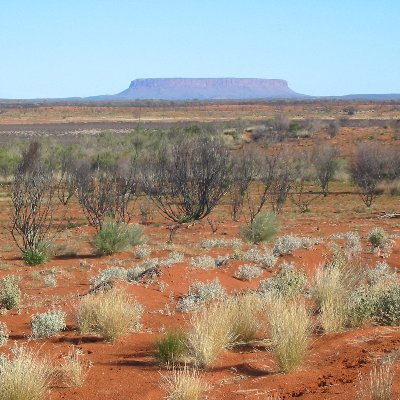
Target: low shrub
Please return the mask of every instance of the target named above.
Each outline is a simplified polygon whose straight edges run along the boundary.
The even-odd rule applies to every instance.
[[[373,250],[375,250],[381,248],[387,240],[388,236],[384,229],[379,227],[374,229],[368,234],[368,239],[371,245]]]
[[[119,223],[112,221],[106,221],[103,225],[100,231],[96,235],[93,242],[93,246],[97,255],[109,255],[126,250],[129,247],[142,243],[143,239],[143,228],[139,225],[130,225],[123,223]]]
[[[26,265],[31,266],[40,265],[46,262],[50,259],[51,255],[51,243],[47,242],[39,242],[35,248],[28,249],[24,250],[22,254],[22,258]]]
[[[267,248],[261,249],[252,248],[245,252],[241,252],[241,251],[235,248],[234,258],[240,260],[250,262],[254,262],[258,264],[263,268],[273,268],[278,260],[278,258],[271,250]]]
[[[82,298],[77,307],[76,317],[78,326],[80,330],[83,334],[96,334],[109,341],[114,341],[138,328],[141,317],[143,313],[143,307],[133,300],[122,290],[113,289],[107,292],[102,292],[95,295],[88,295]]]
[[[253,220],[250,225],[247,225],[241,228],[240,232],[240,236],[245,240],[252,243],[258,243],[262,242],[269,241],[275,236],[278,230],[278,223],[277,218],[275,214],[271,212],[264,212],[255,216]]]
[[[188,294],[184,296],[180,299],[176,305],[176,309],[181,312],[188,312],[193,311],[199,308],[203,305],[216,300],[223,300],[226,296],[226,292],[223,286],[219,282],[218,278],[208,282],[195,282],[189,287]]]
[[[306,275],[295,267],[294,264],[285,262],[280,266],[280,270],[272,277],[266,280],[260,282],[260,285],[258,290],[261,294],[266,295],[279,295],[287,298],[291,298],[296,296],[300,294],[304,291],[307,280]]]
[[[172,330],[166,332],[160,340],[156,342],[155,346],[156,348],[156,358],[161,362],[167,364],[171,363],[175,363],[181,361],[184,354],[186,350],[186,335],[182,331],[178,330]]]
[[[204,269],[215,268],[216,266],[214,258],[206,255],[204,256],[200,256],[191,258],[190,263],[193,267],[198,268]]]
[[[248,281],[260,276],[262,274],[262,270],[260,267],[253,265],[243,265],[238,268],[234,274],[234,277],[241,280]]]
[[[0,308],[5,308],[9,310],[16,308],[20,305],[21,301],[21,291],[19,285],[20,277],[13,275],[9,275],[5,277],[0,281]]]
[[[380,325],[400,325],[400,285],[396,282],[387,287],[383,290],[378,293],[376,298],[374,318],[376,323]]]
[[[0,321],[0,347],[4,346],[7,342],[9,337],[9,331],[7,326],[6,323]]]
[[[56,335],[60,332],[66,328],[65,317],[66,313],[59,309],[53,309],[41,314],[37,314],[32,317],[31,325],[32,333],[32,337],[36,339],[43,338],[48,338]]]

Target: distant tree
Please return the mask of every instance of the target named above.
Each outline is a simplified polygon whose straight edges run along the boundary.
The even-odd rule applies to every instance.
[[[333,180],[334,175],[338,168],[338,160],[337,158],[339,153],[338,150],[329,144],[324,144],[317,146],[313,149],[312,160],[316,173],[316,178],[322,190],[324,197],[329,193],[329,183]]]
[[[328,124],[328,128],[327,129],[328,135],[332,138],[336,137],[339,134],[340,130],[340,125],[339,121],[335,120],[331,120]]]
[[[378,184],[384,177],[387,172],[387,160],[385,156],[385,149],[377,143],[362,143],[357,148],[355,156],[350,166],[350,173],[353,181],[359,188],[360,196],[367,207],[370,207],[377,194],[376,188]]]

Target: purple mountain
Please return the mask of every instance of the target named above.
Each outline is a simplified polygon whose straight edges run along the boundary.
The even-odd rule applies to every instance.
[[[177,100],[204,99],[240,99],[263,98],[299,98],[308,97],[301,94],[296,93],[288,87],[287,81],[279,79],[213,78],[157,78],[153,79],[137,79],[131,82],[129,88],[118,94],[110,97],[117,100],[150,99]]]

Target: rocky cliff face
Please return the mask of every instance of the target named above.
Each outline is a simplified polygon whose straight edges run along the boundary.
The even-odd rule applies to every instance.
[[[262,98],[299,98],[304,96],[291,90],[285,80],[277,79],[255,79],[233,78],[162,78],[158,79],[139,79],[132,81],[129,88],[113,97],[119,99],[154,99],[177,100],[202,99],[239,99]]]

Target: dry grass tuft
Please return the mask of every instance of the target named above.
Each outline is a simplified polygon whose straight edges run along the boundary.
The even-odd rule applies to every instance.
[[[231,331],[232,336],[235,338],[235,343],[247,343],[255,339],[262,324],[261,319],[263,307],[263,302],[259,295],[255,294],[245,294],[229,298],[226,302],[226,313],[228,313],[230,317]]]
[[[210,305],[193,314],[190,321],[191,325],[190,329],[187,335],[187,344],[189,353],[197,367],[206,368],[212,365],[221,351],[231,345],[236,339],[232,330],[232,322],[231,315],[227,310],[225,302],[221,302]]]
[[[392,400],[392,387],[394,375],[394,366],[392,361],[381,361],[375,365],[367,376],[362,378],[361,375],[359,381],[358,398],[364,400]]]
[[[311,319],[310,314],[303,302],[298,300],[289,300],[279,296],[271,296],[268,300],[266,307],[268,314],[268,329],[277,363],[280,369],[284,372],[290,372],[299,368],[304,362],[309,344],[311,332]]]
[[[128,334],[139,326],[139,322],[143,313],[143,307],[130,298],[124,291],[115,289],[108,292],[104,292],[96,295],[89,295],[82,298],[77,307],[76,319],[80,330],[83,334],[97,334],[109,341],[114,341]]]
[[[196,369],[191,370],[186,366],[181,370],[173,370],[172,376],[164,377],[162,384],[162,388],[167,392],[167,400],[200,400],[205,392],[210,388],[202,379],[199,373]]]
[[[36,352],[23,346],[19,347],[15,346],[12,350],[12,357],[7,357],[3,356],[0,360],[0,400],[43,400],[49,391],[49,379],[52,373],[52,369],[50,364],[47,360],[39,358]]]
[[[82,359],[83,353],[78,349],[72,349],[65,358],[63,363],[59,368],[57,372],[60,376],[60,380],[69,387],[77,387],[82,386],[92,365],[91,363],[87,361]]]

